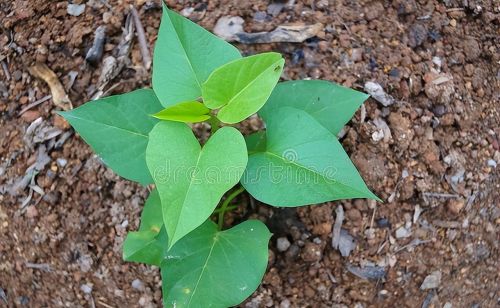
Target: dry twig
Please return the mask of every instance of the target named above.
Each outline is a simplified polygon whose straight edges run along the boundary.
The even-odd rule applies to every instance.
[[[52,95],[47,95],[40,99],[32,103],[31,103],[21,110],[18,115],[20,116],[21,115],[32,108],[33,108],[52,98]]]
[[[133,5],[130,5],[130,7],[132,14],[136,30],[138,40],[142,57],[144,67],[145,67],[148,71],[151,66],[151,59],[148,44],[146,38],[144,29],[140,19],[139,13],[138,12]]]
[[[38,63],[33,66],[28,68],[30,74],[44,81],[49,85],[51,92],[54,104],[64,110],[68,110],[73,108],[72,104],[56,74],[46,65],[42,63]]]

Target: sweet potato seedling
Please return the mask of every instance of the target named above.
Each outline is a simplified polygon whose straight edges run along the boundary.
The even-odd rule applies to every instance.
[[[155,265],[161,268],[163,287],[163,303],[165,307],[227,307],[239,304],[257,289],[265,272],[268,258],[268,244],[271,234],[261,221],[249,220],[223,231],[224,214],[235,207],[231,202],[239,194],[246,190],[252,197],[271,206],[292,207],[348,198],[377,198],[367,187],[337,139],[337,135],[368,95],[325,81],[313,80],[278,82],[284,66],[284,60],[280,54],[272,52],[243,57],[237,49],[189,20],[164,7],[153,63],[152,89],[143,89],[86,103],[77,109],[61,113],[110,168],[123,177],[146,185],[155,184],[143,209],[139,230],[128,234],[123,247],[124,260]],[[242,121],[257,112],[265,123],[265,130],[245,137],[231,125]],[[207,122],[211,127],[212,134],[202,147],[188,123]]]

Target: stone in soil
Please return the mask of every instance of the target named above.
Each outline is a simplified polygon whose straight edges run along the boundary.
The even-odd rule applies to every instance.
[[[287,251],[291,244],[289,241],[286,237],[281,237],[277,239],[276,246],[278,250],[278,251],[282,252]]]
[[[433,289],[438,288],[441,283],[441,279],[442,275],[440,271],[439,270],[433,272],[427,276],[425,278],[421,286],[420,287],[421,290]]]

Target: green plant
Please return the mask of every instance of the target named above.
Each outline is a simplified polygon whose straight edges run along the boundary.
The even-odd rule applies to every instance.
[[[61,113],[110,168],[123,177],[146,185],[155,184],[143,209],[139,231],[128,233],[123,250],[124,260],[160,266],[162,275],[164,306],[189,307],[213,306],[218,307],[237,305],[256,290],[265,272],[268,256],[268,244],[271,234],[263,223],[257,220],[249,220],[223,231],[224,214],[237,206],[230,203],[245,190],[256,199],[273,206],[285,207],[305,205],[346,198],[378,198],[368,189],[336,137],[368,95],[325,81],[309,80],[278,83],[285,61],[279,53],[265,53],[242,58],[237,49],[190,21],[165,8],[154,53],[153,89],[143,89],[86,103],[77,109]],[[240,122],[257,112],[266,124],[266,130],[244,137],[237,129],[229,125]],[[187,123],[204,122],[210,123],[212,135],[202,147]],[[211,221],[211,216],[218,217],[218,225]],[[223,198],[238,183],[242,184]]]

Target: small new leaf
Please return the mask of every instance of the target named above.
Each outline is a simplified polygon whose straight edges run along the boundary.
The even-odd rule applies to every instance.
[[[201,103],[197,101],[187,101],[189,102],[184,102],[168,107],[157,113],[152,116],[154,117],[163,120],[177,121],[178,122],[193,123],[202,122],[207,120],[211,117],[209,114],[210,110],[206,106]]]
[[[216,69],[202,86],[202,92],[204,104],[211,109],[220,109],[217,116],[220,121],[231,124],[238,123],[259,110],[266,102],[279,79],[284,65],[284,60],[280,54],[276,53],[264,53],[232,61]]]

